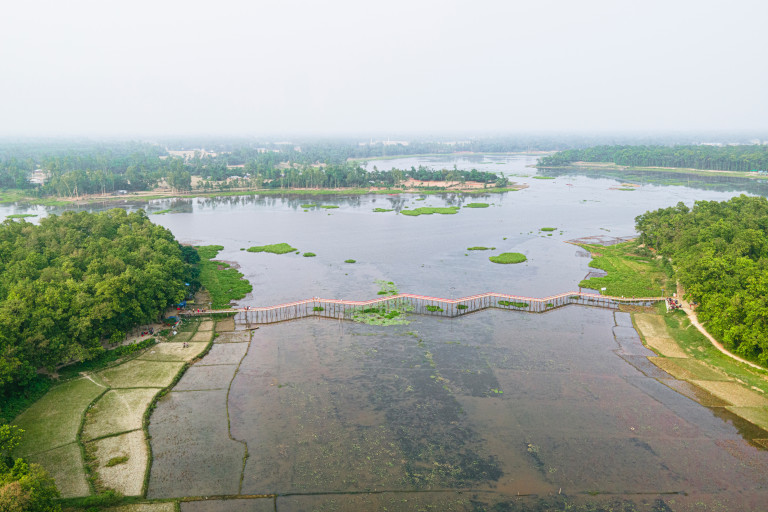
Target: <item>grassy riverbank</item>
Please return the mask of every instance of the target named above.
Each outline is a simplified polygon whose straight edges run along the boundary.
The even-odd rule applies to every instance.
[[[223,250],[223,246],[212,245],[197,247],[200,258],[199,266],[200,270],[200,281],[203,287],[209,292],[212,309],[229,308],[231,301],[242,299],[252,291],[252,286],[248,281],[243,279],[243,274],[231,267],[228,263],[214,260],[218,253]]]
[[[632,311],[633,323],[645,345],[658,355],[648,359],[671,377],[659,380],[680,393],[704,405],[719,411],[722,417],[735,416],[768,432],[768,371],[752,368],[724,354],[711,344],[707,338],[692,325],[684,311],[667,312],[663,302],[653,308]],[[606,288],[604,294],[619,296],[659,296],[663,287],[668,294],[676,287],[669,266],[645,251],[634,241],[612,246],[582,245],[596,258],[590,263],[591,267],[606,270],[607,276],[582,281],[579,286],[596,289]],[[762,441],[765,432],[754,430],[743,434],[749,439],[768,448],[768,441]]]
[[[631,241],[611,246],[580,244],[581,247],[590,252],[593,258],[588,266],[608,272],[605,277],[594,277],[579,282],[579,287],[599,290],[606,288],[603,294],[612,296],[639,297],[657,297],[662,296],[662,291],[669,292],[675,288],[674,280],[671,276],[671,267],[666,266],[646,249],[639,247],[637,242]]]

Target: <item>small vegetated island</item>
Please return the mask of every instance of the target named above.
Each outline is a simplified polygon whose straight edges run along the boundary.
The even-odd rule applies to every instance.
[[[527,257],[521,253],[513,252],[506,252],[495,256],[490,256],[489,259],[491,262],[501,264],[514,264],[521,263],[527,261]]]
[[[435,214],[455,214],[459,212],[459,207],[455,207],[422,207],[411,209],[406,210],[404,209],[399,212],[403,215],[410,216],[428,215]]]
[[[252,252],[257,253],[264,252],[276,254],[281,254],[294,253],[298,250],[287,243],[276,243],[278,244],[273,244],[261,246],[254,246],[247,249],[248,252]]]

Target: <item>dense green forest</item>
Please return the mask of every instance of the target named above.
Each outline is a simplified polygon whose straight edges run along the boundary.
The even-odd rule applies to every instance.
[[[741,355],[757,361],[764,365],[768,364],[768,200],[763,197],[748,197],[743,195],[725,202],[699,201],[690,209],[681,202],[677,206],[646,213],[636,218],[638,230],[641,234],[640,241],[672,260],[679,280],[689,298],[699,303],[697,310],[700,319],[706,323],[706,328],[730,349]]]
[[[168,306],[181,300],[199,284],[193,264],[198,253],[192,248],[180,246],[169,230],[150,222],[143,210],[130,214],[121,209],[114,209],[103,213],[67,212],[60,216],[47,216],[36,225],[23,221],[8,220],[0,225],[0,393],[8,393],[27,384],[41,367],[53,368],[72,360],[92,358],[104,351],[102,344],[105,340],[122,341],[127,331],[137,325],[157,320]]]
[[[599,146],[583,149],[570,149],[539,159],[539,166],[544,167],[566,166],[576,161],[591,162],[605,162],[634,167],[667,167],[692,168],[706,170],[747,171],[756,170],[768,170],[768,145],[754,145],[720,146],[699,145],[695,146]]]

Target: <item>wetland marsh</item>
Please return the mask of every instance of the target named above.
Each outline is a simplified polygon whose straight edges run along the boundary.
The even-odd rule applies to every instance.
[[[623,504],[625,510],[703,510],[699,504],[718,510],[750,510],[768,501],[768,454],[750,441],[764,435],[728,413],[716,399],[708,409],[674,390],[685,384],[648,361],[655,354],[642,346],[627,314],[575,305],[538,315],[517,312],[512,301],[502,310],[490,310],[451,320],[405,314],[409,322],[383,326],[312,318],[262,327],[250,335],[242,323],[220,333],[212,347],[157,404],[148,425],[152,463],[146,489],[148,498],[273,496],[251,504],[277,510],[436,509],[453,510],[547,510],[553,507]],[[254,288],[238,305],[261,306],[317,296],[361,300],[376,298],[381,282],[395,283],[400,291],[450,298],[493,292],[539,297],[574,290],[590,270],[588,252],[565,241],[595,235],[622,237],[634,234],[634,218],[648,210],[701,199],[724,200],[745,190],[738,181],[716,190],[645,181],[629,195],[615,188],[628,179],[557,171],[537,181],[532,157],[516,155],[446,160],[407,158],[368,163],[383,168],[420,165],[472,167],[502,172],[528,189],[482,198],[490,207],[462,208],[479,199],[458,194],[318,197],[318,203],[339,208],[307,208],[307,198],[260,196],[159,200],[125,207],[176,213],[152,216],[152,221],[167,227],[184,243],[224,246],[217,258],[237,265]],[[281,240],[291,247],[316,250],[316,257],[241,250]],[[514,265],[496,265],[482,249],[525,254],[527,261]],[[3,206],[0,213],[45,215],[56,208]],[[455,214],[411,217],[400,213],[418,208],[449,209]],[[221,502],[183,504],[181,510],[220,510]],[[107,372],[104,377],[117,387],[124,376]]]

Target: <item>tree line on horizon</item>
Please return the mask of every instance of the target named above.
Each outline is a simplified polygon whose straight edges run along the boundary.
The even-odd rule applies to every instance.
[[[110,146],[77,147],[68,152],[54,151],[44,146],[34,149],[0,147],[0,188],[21,189],[31,196],[79,197],[83,195],[153,190],[163,180],[176,191],[191,191],[193,175],[201,178],[200,190],[226,190],[234,188],[283,188],[394,187],[410,177],[420,180],[476,181],[505,187],[507,180],[494,173],[473,170],[433,169],[422,166],[410,169],[368,170],[367,164],[348,159],[351,151],[343,146],[311,146],[306,150],[285,146],[277,152],[253,146],[241,147],[217,154],[196,153],[190,158],[169,156],[165,150],[153,144],[127,143]],[[41,185],[30,182],[28,178],[37,169],[45,174],[46,182]]]
[[[696,311],[706,328],[728,348],[738,354],[764,365],[768,365],[768,198],[741,195],[728,201],[697,201],[691,209],[683,203],[643,214],[636,218],[636,226],[640,234],[640,241],[672,261],[679,281],[684,288],[687,297],[698,304]]]
[[[575,162],[589,162],[612,163],[618,165],[636,167],[664,167],[735,171],[768,170],[768,145],[751,145],[719,146],[702,145],[672,146],[609,146],[604,145],[581,149],[569,149],[539,159],[538,167],[558,167],[567,166]]]
[[[451,141],[445,138],[411,140],[408,144],[386,144],[382,141],[362,143],[357,139],[297,139],[293,143],[241,138],[169,138],[152,142],[128,141],[92,141],[85,139],[62,139],[0,140],[0,189],[19,189],[29,196],[78,197],[82,195],[153,190],[164,179],[170,187],[180,191],[191,190],[191,176],[203,178],[207,189],[231,189],[228,178],[246,173],[273,181],[277,170],[287,173],[290,168],[306,169],[322,166],[329,174],[327,186],[363,186],[357,171],[347,176],[348,162],[368,158],[392,157],[416,154],[448,154],[458,152],[482,153],[528,151],[561,151],[541,160],[541,165],[561,166],[577,160],[592,161],[614,161],[623,165],[679,165],[704,168],[720,167],[729,170],[743,170],[721,160],[707,164],[707,155],[694,162],[700,152],[723,150],[737,153],[743,149],[715,148],[707,146],[677,146],[677,148],[695,148],[674,161],[661,155],[670,149],[658,144],[691,143],[696,139],[694,135],[621,136],[557,135],[529,134],[525,135],[480,137]],[[183,150],[207,149],[189,158],[173,157],[168,148]],[[44,185],[29,182],[30,175],[39,169],[48,177]],[[340,172],[345,172],[345,178],[356,185],[341,185]],[[623,144],[619,146],[596,146],[596,144]],[[383,184],[390,179],[373,179]],[[626,144],[651,144],[643,147]],[[309,182],[319,181],[316,174]]]

